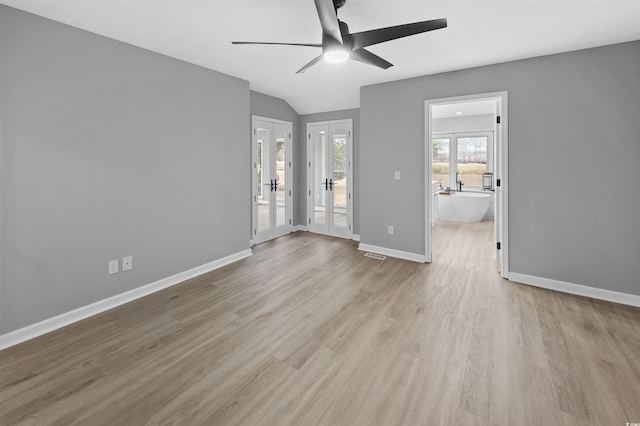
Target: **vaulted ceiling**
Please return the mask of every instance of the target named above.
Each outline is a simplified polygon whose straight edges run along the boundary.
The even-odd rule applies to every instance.
[[[118,40],[250,81],[251,89],[284,99],[300,114],[359,107],[360,87],[372,84],[502,62],[640,39],[640,0],[382,0],[349,0],[339,11],[339,16],[354,32],[430,19],[448,18],[448,28],[372,46],[369,50],[395,64],[386,71],[353,61],[341,64],[319,63],[304,74],[294,73],[321,52],[317,48],[284,46],[231,46],[231,40],[321,43],[321,29],[313,0],[0,0],[4,4]]]

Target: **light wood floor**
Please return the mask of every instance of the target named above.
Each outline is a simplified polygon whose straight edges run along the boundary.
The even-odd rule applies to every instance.
[[[640,309],[617,305],[515,284],[500,278],[494,270],[491,221],[477,224],[440,223],[435,231],[434,264],[428,265],[392,259],[379,261],[363,257],[356,243],[300,232],[256,246],[252,257],[100,315],[0,352],[0,425],[33,424],[137,425],[141,424],[266,425],[623,425],[640,421]]]

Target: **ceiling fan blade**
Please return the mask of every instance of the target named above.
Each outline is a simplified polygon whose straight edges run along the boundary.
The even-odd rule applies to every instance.
[[[447,27],[447,21],[444,17],[443,19],[438,19],[407,24],[383,28],[351,34],[353,41],[353,48],[354,50],[380,43],[421,33]]]
[[[296,74],[303,73],[309,68],[314,65],[319,61],[321,60],[323,56],[321,55],[320,55],[305,65],[299,70],[296,73]]]
[[[279,45],[294,46],[317,47],[322,47],[322,44],[295,43],[291,43],[269,42],[255,42],[235,41],[230,42],[234,45]]]
[[[350,52],[350,58],[357,61],[361,62],[381,68],[386,69],[390,68],[393,64],[378,56],[366,50],[361,48],[362,49],[357,49]]]
[[[332,39],[342,44],[342,37],[333,0],[314,0],[323,32],[323,42],[325,37]]]

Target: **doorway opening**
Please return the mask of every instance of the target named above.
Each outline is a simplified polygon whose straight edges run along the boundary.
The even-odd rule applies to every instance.
[[[439,247],[444,243],[438,239],[434,245],[434,238],[448,238],[444,234],[467,229],[485,235],[494,241],[485,241],[485,247],[492,248],[496,267],[503,278],[508,278],[508,263],[507,154],[507,92],[491,93],[429,100],[425,101],[425,177],[425,199],[426,247],[427,261],[431,262],[438,253],[433,247]]]

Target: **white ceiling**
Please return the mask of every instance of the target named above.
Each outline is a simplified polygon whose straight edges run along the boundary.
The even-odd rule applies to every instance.
[[[329,64],[322,61],[303,74],[294,74],[297,70],[320,53],[320,49],[288,46],[231,46],[231,40],[321,43],[321,29],[313,0],[0,0],[4,4],[125,42],[238,77],[249,81],[251,89],[285,99],[299,114],[319,112],[359,107],[359,88],[365,85],[567,51],[640,39],[640,0],[349,0],[339,11],[339,16],[354,32],[430,19],[448,18],[448,28],[372,46],[370,50],[394,64],[389,70],[383,70],[353,61],[342,64]]]

